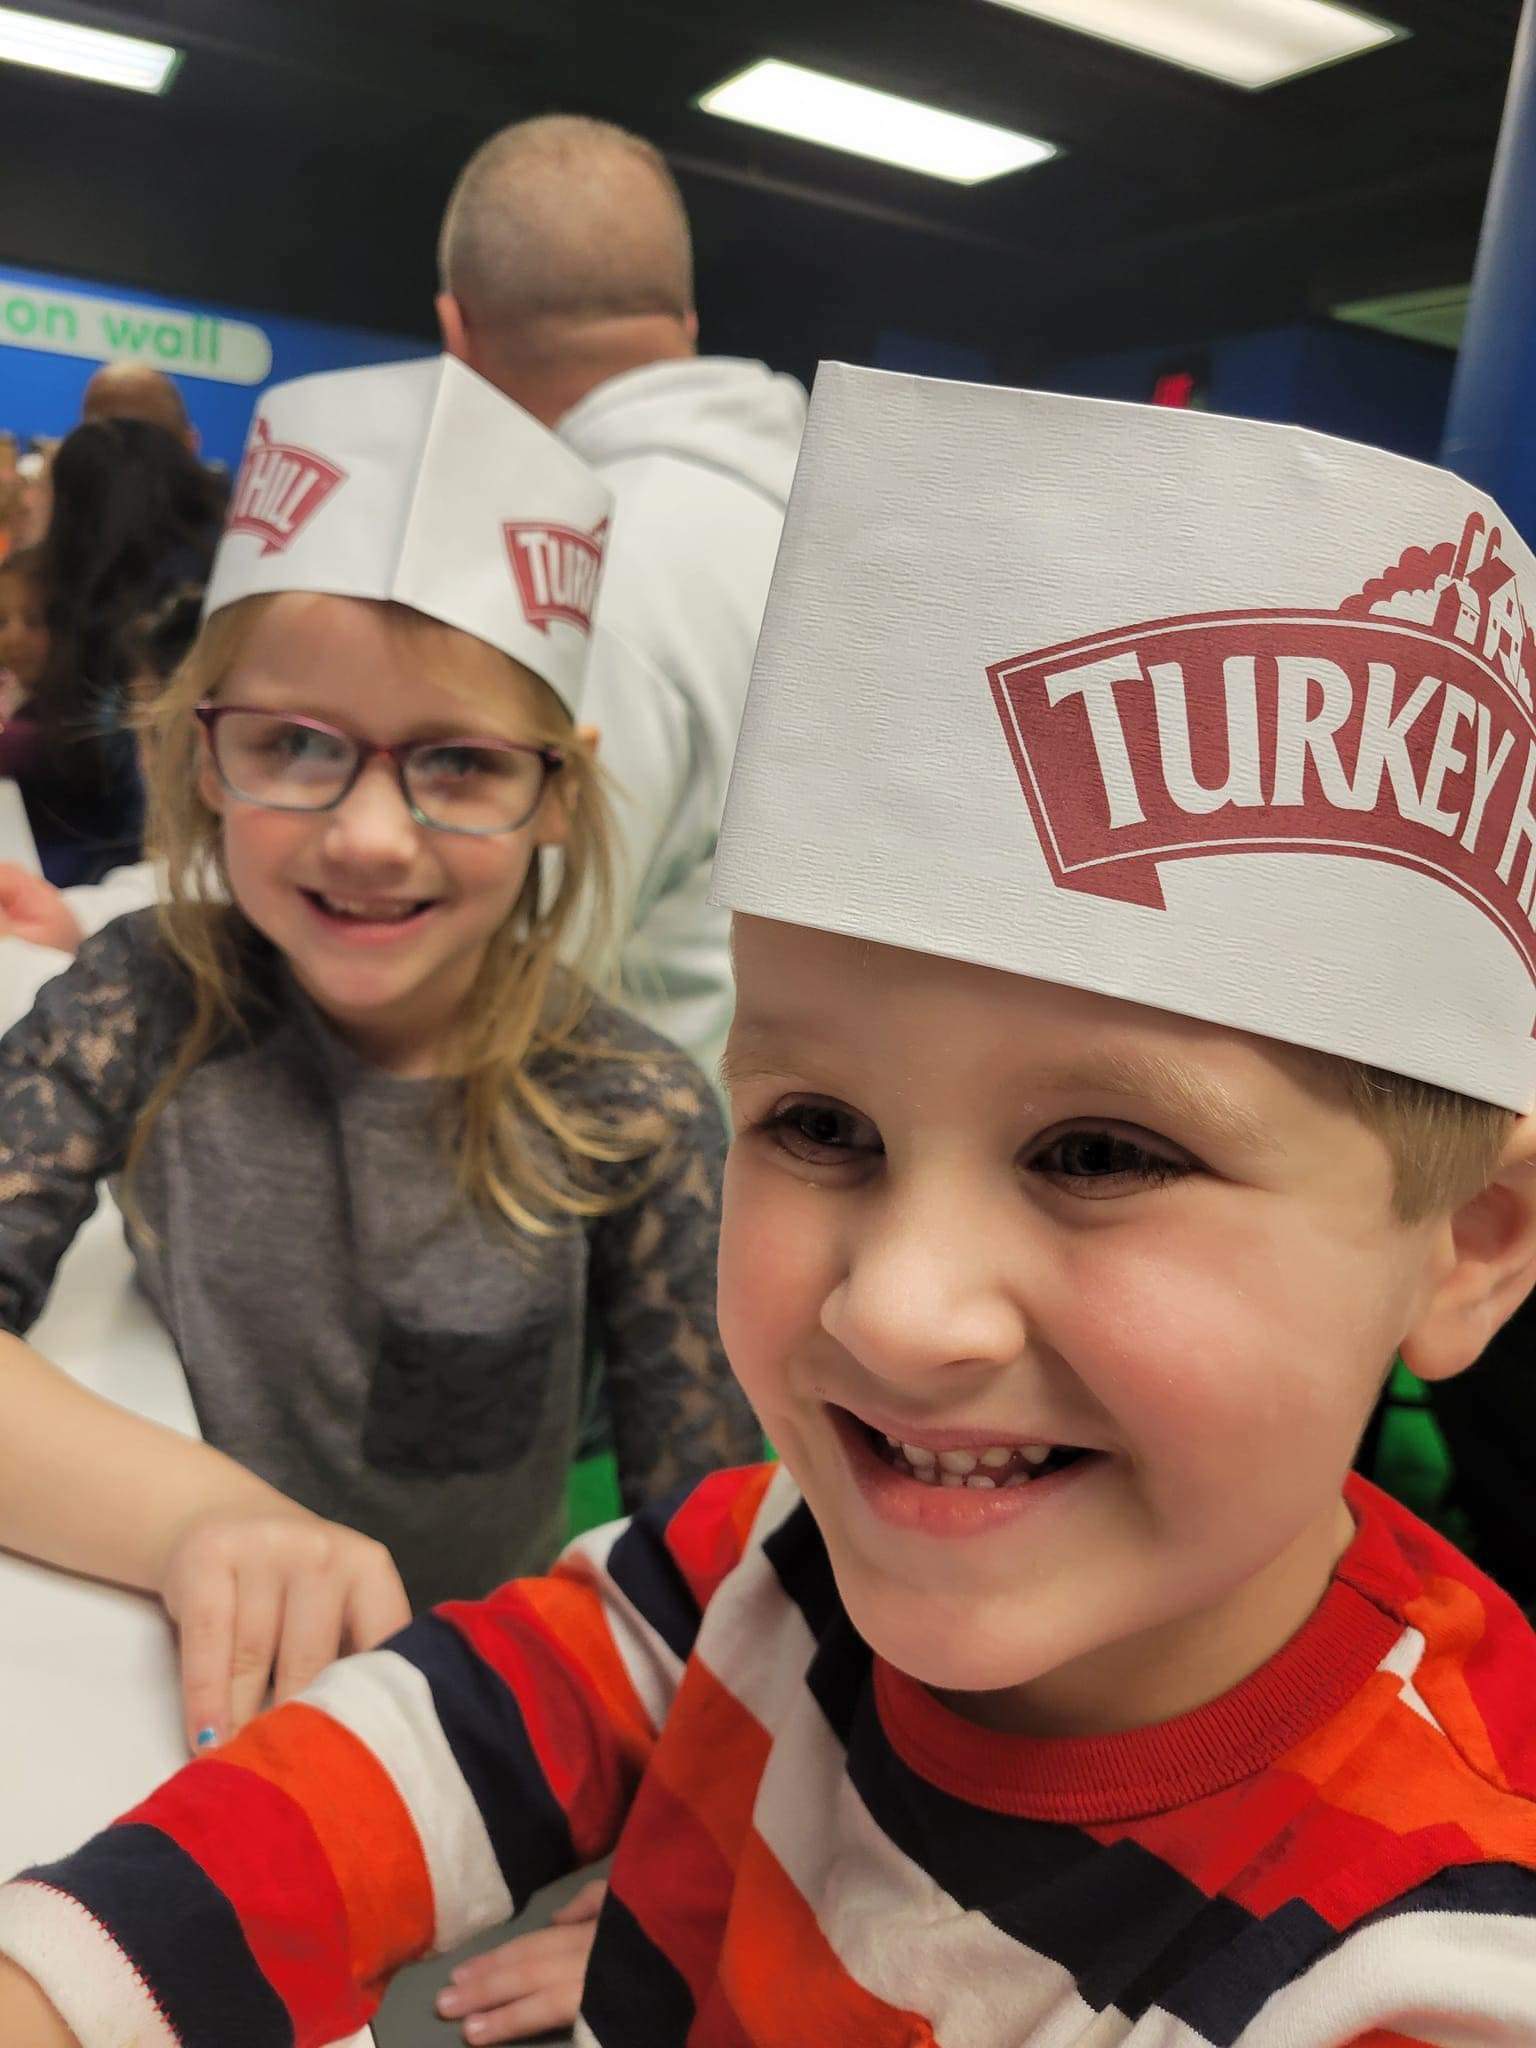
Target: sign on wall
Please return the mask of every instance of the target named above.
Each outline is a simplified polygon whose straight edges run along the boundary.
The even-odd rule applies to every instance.
[[[224,383],[255,385],[264,381],[272,369],[272,347],[265,330],[251,323],[163,306],[106,298],[31,284],[0,274],[0,346],[107,361],[137,361],[160,369]]]

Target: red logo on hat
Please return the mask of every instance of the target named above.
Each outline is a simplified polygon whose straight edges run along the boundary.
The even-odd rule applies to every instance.
[[[1415,549],[1333,612],[1271,609],[1151,621],[995,663],[988,676],[1040,843],[1058,886],[1161,910],[1161,863],[1199,856],[1307,851],[1386,861],[1424,871],[1474,903],[1503,930],[1536,982],[1536,721],[1532,709],[1536,646],[1499,533],[1473,512],[1458,543]]]
[[[590,631],[592,609],[603,558],[608,523],[604,519],[589,533],[546,522],[516,521],[503,523],[503,533],[525,616],[532,627],[547,634],[551,620],[564,621],[584,633]]]
[[[346,477],[346,472],[313,451],[272,440],[266,421],[258,417],[232,492],[227,531],[250,533],[262,539],[262,556],[284,549]]]

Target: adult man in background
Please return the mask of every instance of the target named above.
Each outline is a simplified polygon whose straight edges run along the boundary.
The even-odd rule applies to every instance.
[[[557,114],[519,123],[492,136],[466,164],[451,195],[440,235],[438,316],[445,347],[557,432],[616,494],[582,714],[601,730],[603,761],[617,785],[623,861],[619,902],[622,983],[627,1004],[715,1073],[733,1002],[725,915],[705,903],[716,834],[761,615],[806,411],[801,386],[753,361],[698,356],[689,222],[675,181],[652,145],[604,122]]]
[[[172,433],[194,456],[200,451],[200,434],[188,415],[181,391],[170,377],[148,365],[129,362],[104,363],[88,380],[82,399],[81,423],[115,418],[140,419]]]
[[[618,906],[622,984],[630,1006],[714,1073],[733,1005],[725,916],[705,903],[718,820],[806,405],[800,386],[750,360],[698,357],[690,233],[680,194],[659,153],[626,131],[577,116],[546,116],[501,130],[473,155],[454,186],[440,234],[438,315],[445,347],[558,432],[607,481],[617,500],[597,607],[584,715],[602,730],[603,759],[616,783],[623,865]],[[14,871],[0,874],[0,928],[67,945],[69,925]],[[108,365],[90,381],[88,405],[182,402],[174,384],[145,365]]]

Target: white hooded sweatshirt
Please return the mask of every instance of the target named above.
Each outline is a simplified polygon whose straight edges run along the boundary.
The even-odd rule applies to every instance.
[[[600,757],[617,787],[620,835],[620,967],[625,1003],[645,1021],[688,1051],[713,1080],[733,1009],[727,914],[706,904],[711,865],[749,674],[806,412],[801,385],[755,361],[693,357],[648,365],[600,384],[558,422],[556,432],[608,484],[616,499],[580,716],[601,731]]]

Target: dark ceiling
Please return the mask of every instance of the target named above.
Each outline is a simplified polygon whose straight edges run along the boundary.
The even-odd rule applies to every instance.
[[[162,5],[50,6],[47,11],[176,42],[189,56],[167,99],[150,100],[0,66],[0,259],[276,311],[406,332],[429,332],[435,224],[457,165],[498,124],[551,108],[589,112],[639,129],[668,152],[694,214],[706,345],[806,372],[819,354],[871,360],[889,332],[981,350],[996,374],[1011,378],[1072,353],[1187,340],[1272,324],[1352,298],[1469,276],[1519,10],[1518,0],[1378,0],[1410,35],[1383,50],[1264,92],[1247,93],[1042,23],[986,0],[565,0],[162,0]],[[691,110],[693,96],[760,55],[780,56],[1049,138],[1064,154],[1042,168],[962,189],[749,130]]]

